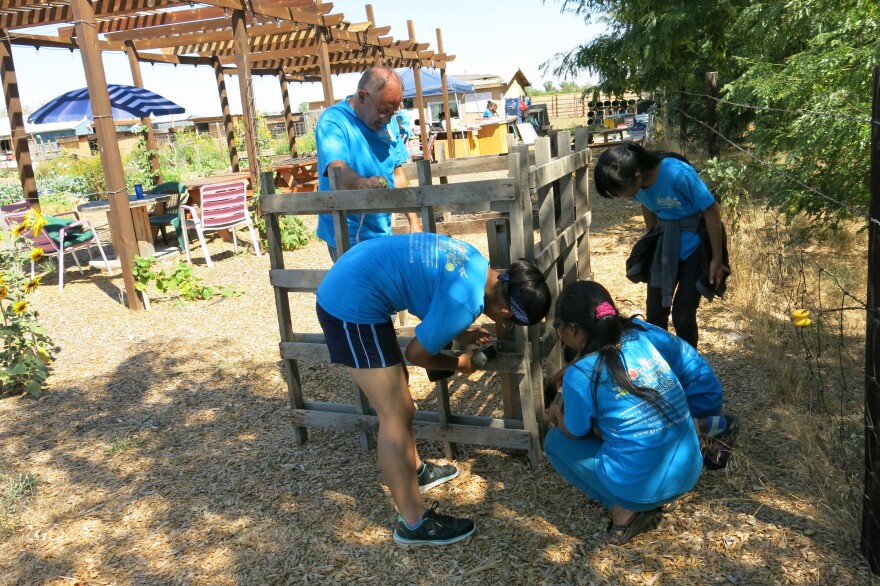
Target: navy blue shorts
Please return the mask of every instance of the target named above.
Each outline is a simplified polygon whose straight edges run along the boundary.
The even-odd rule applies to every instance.
[[[316,312],[327,343],[331,363],[343,365],[358,369],[391,367],[403,363],[403,358],[394,327],[390,319],[386,323],[376,324],[359,324],[338,319],[325,311],[320,305],[316,303]]]

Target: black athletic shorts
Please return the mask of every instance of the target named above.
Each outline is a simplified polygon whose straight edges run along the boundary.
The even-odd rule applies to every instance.
[[[340,364],[359,369],[388,367],[403,363],[403,359],[393,324],[389,318],[387,322],[379,324],[360,324],[341,320],[328,313],[316,302],[316,312],[328,346],[331,363]]]

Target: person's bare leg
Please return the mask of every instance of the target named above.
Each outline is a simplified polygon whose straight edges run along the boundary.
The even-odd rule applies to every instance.
[[[393,367],[369,369],[351,369],[356,382],[367,396],[379,419],[379,429],[377,450],[380,469],[400,514],[407,523],[416,523],[425,514],[424,502],[418,486],[417,470],[420,460],[417,454],[412,426],[414,407],[402,366],[398,365]]]

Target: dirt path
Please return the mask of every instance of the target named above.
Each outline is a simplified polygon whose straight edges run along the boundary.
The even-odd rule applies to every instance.
[[[826,509],[801,472],[765,379],[749,360],[755,349],[735,331],[736,315],[720,302],[701,309],[704,336],[700,346],[724,382],[729,408],[741,416],[740,453],[730,471],[708,473],[658,529],[623,548],[599,544],[608,515],[559,478],[546,461],[534,472],[522,460],[497,450],[465,447],[459,460],[462,476],[429,494],[451,513],[474,515],[479,532],[467,543],[443,549],[399,550],[389,539],[395,511],[372,454],[360,453],[355,434],[312,429],[308,445],[295,447],[278,356],[276,319],[266,257],[256,258],[247,245],[239,256],[217,239],[211,245],[216,267],[209,271],[196,252],[196,272],[211,284],[234,285],[245,292],[240,298],[203,303],[155,302],[152,312],[131,313],[118,303],[121,276],[70,275],[63,295],[48,285],[34,299],[59,350],[45,397],[0,399],[0,475],[34,474],[39,480],[34,495],[0,518],[0,583],[13,585],[56,584],[188,585],[361,584],[870,584],[870,578],[857,552],[858,522]],[[643,289],[621,278],[624,257],[639,230],[638,210],[616,201],[595,201],[592,262],[596,278],[615,292],[624,311],[642,311]],[[483,374],[454,384],[455,408],[477,413],[498,413],[498,381]],[[315,400],[347,400],[349,384],[337,369],[305,363],[301,371],[308,395]],[[288,254],[287,266],[327,266],[326,252],[318,241],[306,250]],[[317,331],[311,296],[294,296],[299,330]],[[413,372],[414,395],[427,407],[433,399],[424,375]],[[439,458],[441,446],[426,441],[419,448],[424,457]]]

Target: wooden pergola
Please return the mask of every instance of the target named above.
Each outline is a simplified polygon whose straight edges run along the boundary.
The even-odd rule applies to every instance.
[[[437,50],[417,41],[412,21],[408,21],[408,39],[396,40],[388,35],[390,28],[376,25],[371,4],[366,6],[367,22],[350,23],[342,13],[332,13],[333,4],[304,0],[206,0],[197,3],[179,0],[68,0],[64,1],[0,0],[0,67],[16,163],[26,199],[37,203],[38,198],[11,49],[11,45],[80,49],[94,116],[94,124],[103,166],[115,249],[121,264],[129,308],[143,309],[135,288],[131,268],[137,247],[110,103],[101,52],[122,51],[128,55],[134,85],[143,87],[140,63],[210,66],[214,71],[223,114],[232,170],[240,170],[224,75],[237,75],[245,125],[248,166],[254,186],[260,173],[256,135],[252,75],[276,75],[280,84],[291,152],[294,156],[295,133],[287,82],[321,82],[326,106],[334,103],[331,75],[361,72],[374,65],[414,68],[418,109],[424,111],[419,67],[440,68],[447,112],[446,63],[455,58],[443,53],[442,34],[437,28]],[[59,25],[57,36],[29,34],[29,27]],[[157,151],[149,120],[145,120],[148,150]],[[428,136],[425,115],[421,115],[421,136]],[[153,155],[153,171],[158,171],[158,156]]]

